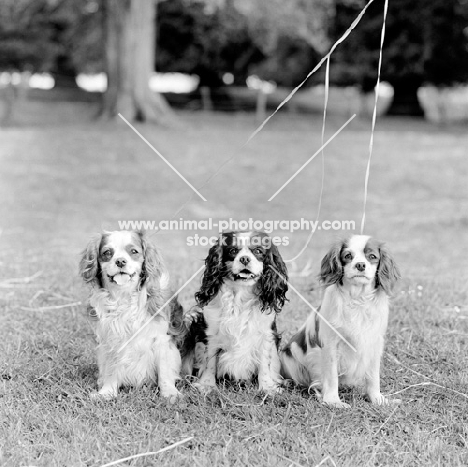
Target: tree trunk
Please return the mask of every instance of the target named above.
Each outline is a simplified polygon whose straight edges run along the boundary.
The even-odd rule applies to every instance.
[[[395,80],[390,82],[394,89],[394,94],[392,103],[388,111],[388,115],[403,116],[424,116],[424,112],[418,100],[417,91],[421,84],[419,79],[402,79],[400,80]]]
[[[51,73],[51,74],[54,79],[56,88],[79,89],[76,80],[77,72],[73,65],[70,63],[70,59],[65,56],[59,56],[57,58],[55,66]]]
[[[121,113],[127,120],[148,121],[160,123],[165,123],[173,117],[173,113],[163,97],[151,91],[149,87],[149,80],[154,69],[155,55],[155,23],[156,5],[155,0],[104,0],[105,61],[108,80],[108,86],[103,98],[101,113],[103,117],[112,118]]]
[[[0,97],[2,98],[0,101],[0,126],[6,126],[12,123],[14,114],[15,106],[17,98],[17,91],[14,85],[10,82],[2,89],[0,89]]]

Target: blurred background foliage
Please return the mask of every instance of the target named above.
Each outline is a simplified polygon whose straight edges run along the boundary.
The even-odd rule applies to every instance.
[[[200,86],[219,87],[226,83],[226,74],[232,77],[229,84],[244,86],[248,76],[253,74],[282,86],[296,86],[329,49],[330,45],[346,30],[366,3],[360,0],[161,0],[157,2],[155,70],[163,72],[178,72],[199,75]],[[74,86],[78,72],[90,73],[103,71],[103,34],[104,0],[1,0],[0,5],[0,70],[12,71],[49,72],[54,76],[57,86]],[[468,0],[390,0],[389,6],[382,73],[382,79],[391,83],[395,91],[393,111],[405,113],[404,109],[397,109],[403,103],[414,105],[412,113],[418,113],[416,92],[421,85],[430,83],[440,87],[468,81]],[[340,86],[358,86],[365,94],[375,86],[384,1],[375,0],[356,29],[332,56],[331,83]],[[319,75],[310,80],[310,85],[317,84]]]

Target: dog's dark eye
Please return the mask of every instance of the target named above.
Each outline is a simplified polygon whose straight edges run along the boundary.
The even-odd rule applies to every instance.
[[[352,257],[351,253],[347,253],[344,257],[345,260],[351,260],[352,258]]]
[[[139,253],[138,250],[134,249],[132,249],[131,252],[131,254],[138,254]]]
[[[101,253],[103,257],[110,258],[111,256],[111,251],[109,250],[105,250],[107,251],[104,251]]]
[[[263,254],[263,250],[260,248],[255,248],[253,251],[254,254],[259,255]]]
[[[237,254],[238,250],[235,248],[231,248],[229,249],[229,253],[231,256],[235,256]]]
[[[373,254],[370,254],[369,257],[370,260],[376,260],[377,258],[377,256]]]

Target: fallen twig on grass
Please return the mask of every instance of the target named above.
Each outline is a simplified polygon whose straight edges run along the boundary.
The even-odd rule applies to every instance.
[[[74,299],[73,297],[68,297],[64,295],[54,292],[55,293],[51,293],[51,297],[52,296],[59,299],[66,300],[70,301]]]
[[[330,420],[327,428],[325,432],[328,433],[328,432],[330,428],[335,414],[332,412]]]
[[[241,407],[250,407],[253,405],[250,403],[243,404],[239,403],[236,403],[229,398],[218,389],[217,388],[217,393],[219,398],[224,400],[225,401],[229,402],[232,406]],[[262,405],[262,403],[258,404],[261,405]]]
[[[7,279],[1,282],[0,283],[0,287],[14,287],[15,285],[28,284],[38,277],[42,275],[44,271],[39,271],[34,274],[34,275],[22,278],[13,278]]]
[[[294,465],[298,467],[303,467],[302,464],[297,463],[297,462],[292,460],[292,459],[287,458],[287,457],[280,454],[277,454],[281,457],[289,462],[291,462],[291,465]]]
[[[398,364],[409,371],[428,380],[423,382],[414,384],[407,387],[401,390],[387,395],[391,396],[399,394],[411,388],[421,386],[427,386],[431,385],[445,390],[450,391],[467,399],[468,399],[468,395],[460,392],[451,388],[442,385],[431,380],[431,378],[417,371],[410,368],[402,363],[394,356],[390,354],[385,353],[390,357]]]
[[[31,306],[34,301],[41,295],[44,293],[44,290],[38,290],[34,295],[29,301],[30,302],[28,302],[30,306]]]
[[[325,463],[328,460],[336,467],[336,463],[334,461],[331,457],[330,455],[329,455],[325,457],[320,463],[315,466],[318,467]]]
[[[399,394],[411,388],[421,386],[434,386],[443,389],[447,391],[450,391],[467,399],[468,399],[468,395],[460,392],[448,387],[435,383],[431,381],[425,381],[423,382],[414,384],[402,389],[402,390],[389,394],[387,395],[391,396]]]
[[[388,422],[393,415],[396,411],[398,409],[398,405],[387,418],[384,422],[384,423],[380,425],[380,426],[374,435],[375,436],[377,435]]]
[[[23,306],[19,308],[25,311],[38,311],[57,310],[81,305],[83,303],[80,301],[68,304],[51,306],[37,307],[25,307]]]
[[[149,452],[137,454],[101,465],[101,467],[109,467],[126,461],[135,459],[141,457],[147,456],[154,455],[170,450],[193,439],[193,437],[189,437],[184,439],[166,447],[154,452]]]
[[[393,355],[392,355],[387,352],[385,352],[387,356],[391,358],[394,362],[411,372],[427,379],[429,380],[431,379],[427,376],[417,371],[412,369],[401,362]]]

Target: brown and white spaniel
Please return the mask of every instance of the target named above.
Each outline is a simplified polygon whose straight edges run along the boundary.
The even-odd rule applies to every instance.
[[[312,313],[305,323],[280,352],[282,367],[282,376],[293,380],[300,385],[320,389],[322,402],[327,405],[340,408],[346,408],[350,406],[341,400],[338,393],[339,384],[362,387],[373,404],[384,405],[400,401],[387,399],[380,393],[380,362],[383,351],[389,311],[389,296],[400,274],[397,266],[389,253],[382,243],[368,236],[355,235],[347,240],[336,244],[322,259],[320,277],[325,289],[319,314]]]
[[[95,330],[98,343],[99,393],[94,395],[108,398],[116,396],[120,386],[140,386],[145,383],[157,382],[162,396],[168,398],[172,402],[180,395],[175,385],[181,369],[181,355],[177,347],[183,340],[186,330],[183,320],[183,310],[171,291],[169,275],[159,252],[148,240],[143,232],[133,231],[116,231],[101,233],[92,239],[83,253],[80,264],[80,273],[85,282],[92,286],[89,297],[89,309],[95,320]]]

